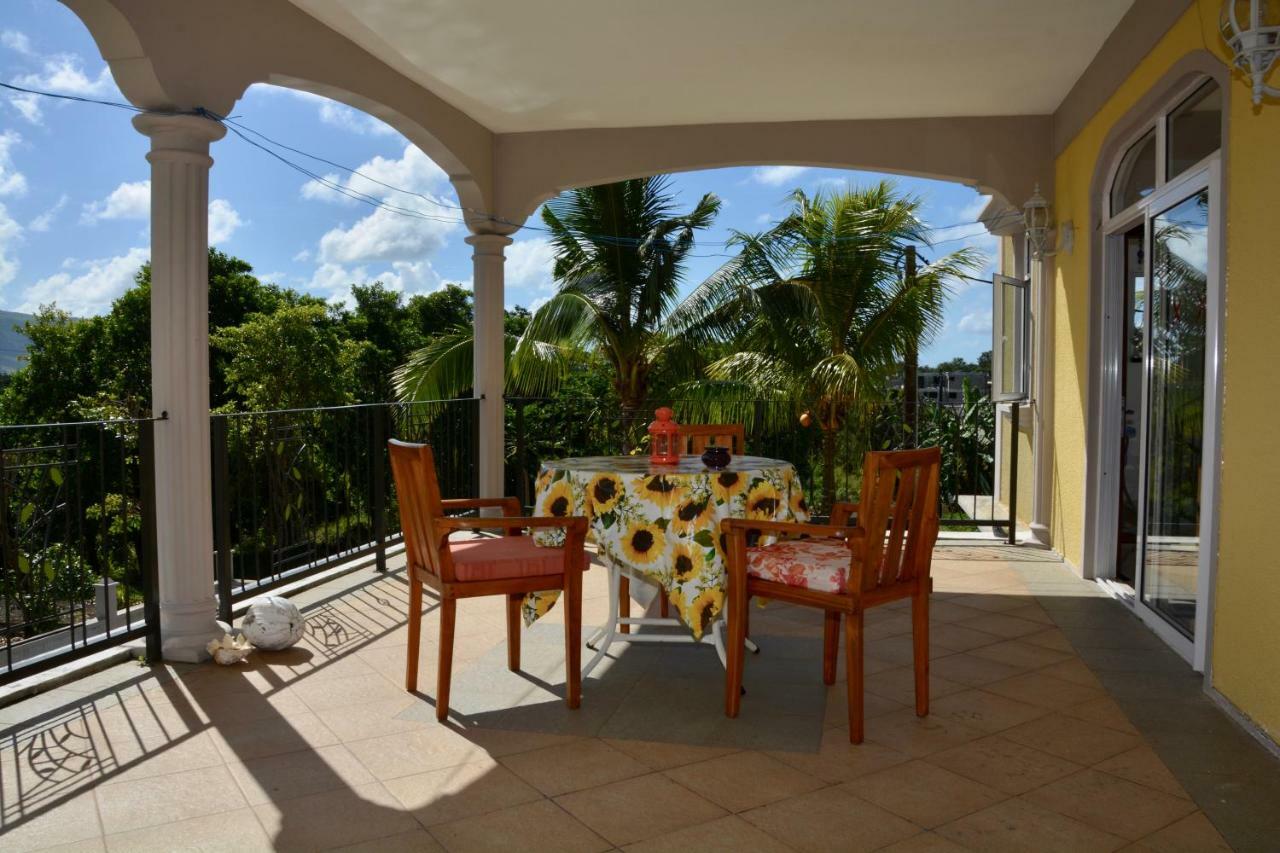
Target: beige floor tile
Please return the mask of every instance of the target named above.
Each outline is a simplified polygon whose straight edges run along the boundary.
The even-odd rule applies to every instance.
[[[734,814],[725,817],[689,827],[661,836],[629,845],[623,849],[632,853],[725,853],[741,853],[746,850],[755,853],[786,853],[792,849]]]
[[[479,817],[439,825],[432,828],[431,833],[449,853],[489,853],[493,851],[563,851],[567,853],[596,853],[610,848],[610,844],[552,802],[541,800],[507,808]]]
[[[729,755],[666,771],[668,777],[731,812],[738,812],[812,791],[824,785],[823,781],[760,752],[739,752]]]
[[[174,851],[199,851],[203,853],[248,853],[252,851],[271,851],[274,846],[251,809],[243,808],[227,812],[106,836],[106,845],[110,853],[170,853]]]
[[[304,851],[321,850],[394,836],[418,828],[418,824],[380,784],[375,783],[352,789],[344,788],[292,799],[255,806],[254,810],[278,851]]]
[[[1139,839],[1194,811],[1196,806],[1188,799],[1163,793],[1136,783],[1094,770],[1084,770],[1023,795],[1028,801],[1084,822],[1098,829],[1131,840]]]
[[[993,735],[955,748],[930,755],[927,761],[1011,795],[1023,793],[1078,771],[1080,766],[1066,760],[1009,740],[998,735]]]
[[[506,767],[547,796],[554,796],[650,773],[648,767],[602,741],[584,739],[569,743],[504,757],[501,761]]]
[[[994,733],[1045,715],[1049,711],[1041,707],[993,693],[984,688],[948,695],[933,701],[930,708],[930,715],[960,723],[987,733]]]
[[[1188,798],[1187,793],[1168,768],[1150,747],[1143,745],[1105,760],[1095,765],[1095,769],[1132,781],[1177,797]]]
[[[5,801],[3,823],[0,827],[0,848],[15,853],[37,850],[56,845],[66,845],[99,839],[102,831],[93,793],[84,793],[58,802],[37,813],[25,811],[18,803]]]
[[[312,682],[304,680],[290,689],[314,712],[350,705],[361,705],[377,701],[390,701],[402,698],[405,691],[380,674],[371,674]]]
[[[1043,622],[1030,620],[1013,615],[1021,609],[995,613],[990,613],[955,623],[957,626],[979,631],[1006,639],[1012,639],[1042,632],[1044,628]]]
[[[383,783],[393,796],[425,826],[468,818],[543,798],[539,792],[496,761],[487,760],[399,778]]]
[[[1074,648],[1070,641],[1063,632],[1056,627],[1020,638],[1025,642],[1060,652],[1074,654]]]
[[[228,769],[218,766],[169,774],[162,776],[101,785],[95,789],[104,833],[111,834],[243,808],[246,802]]]
[[[1115,850],[1124,845],[1124,840],[1057,813],[1018,799],[1011,799],[939,828],[939,834],[971,850],[995,853],[1090,853]]]
[[[345,745],[376,779],[385,780],[481,760],[488,755],[483,749],[452,729],[441,725],[351,742]]]
[[[849,724],[847,691],[844,684],[838,684],[828,689],[824,717],[824,726],[847,728]],[[863,708],[864,720],[868,720],[880,715],[903,709],[904,704],[864,690],[863,699]]]
[[[905,666],[866,675],[864,682],[865,691],[904,705],[914,707],[915,697],[915,677],[913,667]],[[929,681],[930,698],[938,698],[968,689],[965,685],[955,683],[931,673]]]
[[[969,627],[962,626],[957,623],[947,623],[932,623],[930,627],[930,639],[958,652],[967,651],[988,646],[1001,641],[1001,637]]]
[[[434,715],[426,715],[420,719],[401,719],[398,715],[414,705],[423,702],[422,698],[403,692],[399,698],[326,709],[315,714],[340,741],[347,742],[435,727]]]
[[[482,749],[493,758],[501,757],[553,746],[573,743],[581,738],[574,735],[565,735],[531,731],[494,729],[474,727],[460,730],[461,735]]]
[[[877,805],[924,828],[931,829],[992,805],[1007,798],[1003,793],[924,761],[917,760],[892,767],[842,785],[843,790]]]
[[[1121,708],[1108,696],[1103,696],[1068,708],[1062,709],[1061,713],[1071,717],[1103,725],[1108,728],[1134,735],[1139,734]]]
[[[1198,811],[1144,838],[1124,850],[1136,853],[1214,853],[1218,851],[1231,851],[1230,847],[1202,812]]]
[[[931,753],[955,747],[982,737],[985,733],[981,730],[947,718],[931,715],[922,718],[916,716],[913,709],[908,708],[901,711],[881,716],[866,725],[864,731],[866,739],[915,757],[922,757]]]
[[[664,742],[621,739],[605,739],[604,742],[654,770],[665,770],[696,762],[703,761],[736,752],[736,748]]]
[[[973,654],[991,660],[1026,669],[1038,668],[1062,661],[1071,657],[1070,653],[1030,643],[1022,639],[1004,641],[974,649]]]
[[[1105,692],[1098,688],[1083,685],[1049,675],[1040,670],[984,686],[987,691],[1051,710],[1060,709],[1105,696]]]
[[[918,834],[918,827],[868,802],[836,788],[828,788],[765,806],[743,813],[744,819],[794,849],[819,853],[833,851],[871,851]]]
[[[1091,765],[1110,757],[1129,750],[1141,744],[1141,738],[1061,714],[1052,714],[1005,731],[1004,736],[1021,744],[1038,749],[1080,764]]]
[[[866,657],[882,660],[898,666],[912,666],[914,659],[914,649],[913,638],[909,633],[885,638],[867,640],[865,650]],[[938,638],[932,636],[929,649],[931,659],[954,653],[960,650],[948,646]]]
[[[242,762],[289,752],[313,749],[338,743],[338,739],[316,714],[308,713],[285,719],[269,719],[260,721],[252,725],[211,728],[209,734],[224,760]]]
[[[828,728],[823,734],[818,753],[773,751],[768,755],[800,771],[829,783],[843,782],[910,760],[908,755],[870,740],[865,740],[862,744],[854,745],[849,742],[847,728]]]
[[[1085,663],[1078,658],[1074,657],[1067,660],[1041,668],[1038,672],[1080,685],[1103,691],[1102,684]]]
[[[983,658],[967,653],[959,653],[942,657],[931,662],[931,673],[956,683],[975,687],[1002,680],[1023,673],[1023,669]]]
[[[985,611],[967,606],[953,601],[931,601],[930,608],[930,620],[933,625],[960,621],[982,615]]]
[[[249,805],[257,805],[272,801],[276,802],[339,788],[353,788],[371,783],[376,780],[343,745],[332,745],[313,750],[294,752],[227,764]]]
[[[621,846],[672,832],[676,830],[724,816],[725,810],[661,774],[655,773],[598,787],[590,788],[556,798],[556,803],[598,834],[616,846]]]
[[[92,838],[80,841],[40,848],[39,853],[104,853],[107,849],[104,838]]]
[[[444,849],[425,829],[419,828],[394,835],[362,842],[333,849],[333,853],[443,853]]]
[[[925,832],[880,849],[879,853],[964,853],[965,848],[933,832]]]

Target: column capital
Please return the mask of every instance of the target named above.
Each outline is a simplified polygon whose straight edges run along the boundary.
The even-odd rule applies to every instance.
[[[505,248],[513,243],[513,239],[507,235],[492,233],[480,233],[467,236],[464,240],[467,244],[474,246],[474,256],[489,255],[501,256]]]
[[[148,156],[149,160],[155,157],[164,158],[167,154],[172,159],[182,159],[182,155],[202,155],[207,157],[209,144],[222,138],[226,133],[226,129],[221,123],[201,116],[182,114],[143,113],[134,117],[133,122],[135,129],[152,140],[152,149]]]

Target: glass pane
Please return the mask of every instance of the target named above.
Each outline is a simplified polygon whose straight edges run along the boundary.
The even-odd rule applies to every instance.
[[[1218,149],[1220,145],[1222,93],[1215,81],[1208,81],[1170,114],[1168,121],[1168,159],[1167,178],[1172,179]]]
[[[1155,172],[1156,144],[1154,128],[1143,137],[1126,152],[1118,170],[1111,191],[1111,215],[1117,214],[1151,193],[1155,186]]]
[[[1121,369],[1121,395],[1123,407],[1123,423],[1120,445],[1121,468],[1116,576],[1132,585],[1136,577],[1139,518],[1139,497],[1141,489],[1141,444],[1140,437],[1145,344],[1145,224],[1124,234],[1125,270],[1125,315],[1129,320],[1124,329],[1124,362]]]
[[[1025,398],[1026,393],[1026,379],[1028,372],[1026,331],[1027,333],[1027,285],[1025,281],[996,275],[995,307],[993,327],[993,357],[996,361],[994,396],[995,400],[1012,400]]]
[[[1188,637],[1194,633],[1200,541],[1200,495],[1203,437],[1208,235],[1208,193],[1204,190],[1152,219],[1153,250],[1149,301],[1147,488],[1145,509],[1142,599]]]

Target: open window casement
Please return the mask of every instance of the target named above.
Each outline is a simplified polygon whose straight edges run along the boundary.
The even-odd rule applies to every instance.
[[[1026,401],[1029,395],[1030,359],[1030,281],[996,274],[993,278],[993,296],[992,399],[997,402]]]

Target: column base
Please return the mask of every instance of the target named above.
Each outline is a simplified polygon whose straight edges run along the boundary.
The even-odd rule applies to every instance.
[[[1047,548],[1051,547],[1051,538],[1049,529],[1046,525],[1039,523],[1033,523],[1029,525],[1029,531],[1032,538],[1036,544]]]
[[[161,634],[161,652],[164,660],[176,662],[193,663],[203,662],[211,657],[206,648],[209,642],[222,636],[223,631],[216,620],[214,602],[210,602],[169,608],[170,612],[165,614],[165,607],[162,603]]]

